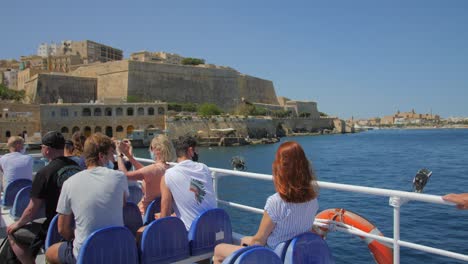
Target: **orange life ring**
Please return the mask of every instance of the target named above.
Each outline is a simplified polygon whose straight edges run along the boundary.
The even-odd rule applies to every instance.
[[[347,210],[338,208],[331,209],[327,209],[321,212],[316,215],[315,219],[331,220],[349,225],[368,233],[375,235],[383,236],[383,234],[371,223],[363,217],[357,214]],[[393,264],[393,250],[384,244],[374,239],[369,238],[361,237],[361,239],[365,240],[371,253],[373,256],[376,263],[381,264]],[[325,237],[329,229],[325,227],[318,227],[314,226],[314,231],[323,237]]]

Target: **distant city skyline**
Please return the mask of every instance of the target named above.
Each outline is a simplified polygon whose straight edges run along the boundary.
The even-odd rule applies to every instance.
[[[72,40],[91,40],[123,50],[126,58],[133,52],[144,50],[176,53],[186,57],[204,58],[207,63],[233,67],[242,73],[273,81],[277,95],[296,100],[317,101],[319,111],[345,119],[380,117],[393,114],[397,111],[408,112],[413,109],[419,113],[433,113],[445,118],[452,116],[468,116],[466,101],[468,97],[468,2],[460,0],[446,1],[419,0],[413,1],[338,1],[328,2],[296,1],[289,3],[278,1],[237,1],[233,2],[207,1],[144,1],[119,3],[114,1],[85,1],[77,2],[47,1],[47,3],[32,1],[9,1],[1,4],[3,10],[0,22],[4,25],[0,49],[0,59],[17,59],[21,56],[35,54],[39,44]]]

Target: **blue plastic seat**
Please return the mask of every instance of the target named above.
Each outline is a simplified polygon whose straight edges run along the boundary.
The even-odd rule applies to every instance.
[[[49,225],[45,241],[45,245],[44,245],[46,250],[52,245],[66,240],[59,234],[58,229],[58,214],[54,216]],[[74,218],[71,223],[72,227],[75,225]]]
[[[216,208],[207,210],[204,212],[194,220],[190,228],[188,236],[190,248],[190,255],[195,256],[210,252],[213,252],[215,246],[221,243],[227,243],[232,244],[232,231],[231,222],[228,214],[222,209]]]
[[[92,233],[85,241],[80,249],[76,264],[105,264],[109,263],[118,264],[135,264],[139,263],[139,259],[138,252],[134,236],[132,234],[126,227],[114,226],[100,229]]]
[[[26,186],[21,189],[17,194],[14,201],[12,208],[10,210],[10,215],[15,221],[19,219],[28,205],[30,201],[30,198],[31,186]]]
[[[135,237],[139,228],[143,226],[143,220],[140,211],[138,207],[135,203],[131,202],[127,202],[125,207],[123,207],[123,214],[124,224],[132,233]]]
[[[284,262],[286,264],[297,264],[301,263],[320,264],[333,264],[335,263],[331,252],[326,242],[318,235],[311,232],[307,232],[294,237],[288,247],[285,257]]]
[[[6,186],[3,197],[2,202],[2,206],[6,207],[10,207],[13,206],[14,201],[18,192],[23,188],[28,186],[32,186],[32,181],[28,179],[17,179],[12,182]]]
[[[256,247],[262,247],[258,245],[253,245],[255,246],[250,246],[241,248],[237,250],[223,260],[222,264],[234,264],[234,263],[240,255],[249,250]]]
[[[140,187],[135,185],[131,185],[133,186],[129,186],[129,196],[127,199],[128,202],[132,202],[136,204],[138,204],[140,201],[143,195],[143,193]]]
[[[143,233],[141,243],[141,264],[160,263],[170,263],[184,259],[189,257],[189,245],[186,228],[183,222],[179,218],[170,216],[159,219],[152,222],[146,227]]]
[[[144,225],[147,225],[156,219],[154,217],[155,214],[160,212],[161,210],[161,197],[158,197],[150,203],[146,209],[143,222],[144,222]]]
[[[239,256],[234,263],[235,264],[259,264],[263,263],[274,264],[282,264],[282,262],[279,256],[273,251],[267,248],[263,247],[256,247],[246,251]],[[309,263],[307,262],[300,262],[303,263]]]

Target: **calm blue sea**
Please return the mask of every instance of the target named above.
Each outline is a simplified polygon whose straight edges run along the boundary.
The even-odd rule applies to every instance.
[[[424,167],[432,170],[433,174],[423,192],[430,194],[441,195],[451,192],[468,192],[468,129],[438,129],[436,130],[377,130],[354,134],[322,136],[309,136],[282,138],[281,141],[297,141],[302,145],[313,166],[320,181],[332,182],[410,191],[412,187],[412,180],[418,170]],[[434,246],[468,255],[468,211],[460,211],[451,206],[438,205],[416,202],[410,202],[401,208],[401,239],[429,246]],[[393,212],[386,198],[323,189],[319,195],[320,210],[331,208],[344,208],[355,212],[367,218],[387,236],[392,236]],[[200,160],[211,167],[230,168],[230,159],[234,156],[243,156],[247,164],[247,171],[271,174],[271,165],[279,144],[235,147],[200,148]],[[231,177],[225,177],[220,180],[220,195],[222,199],[238,202],[257,207],[263,208],[266,198],[274,192],[273,184],[269,182]],[[327,240],[338,263],[374,263],[364,241],[346,234],[331,233]],[[255,234],[261,217],[230,208],[228,210],[233,222],[234,230],[244,234]],[[463,263],[435,255],[401,248],[401,263]],[[143,155],[147,155],[147,150],[141,150]]]

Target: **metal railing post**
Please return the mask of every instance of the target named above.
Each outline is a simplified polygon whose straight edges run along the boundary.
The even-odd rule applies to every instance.
[[[395,196],[393,196],[389,198],[389,203],[393,208],[393,263],[395,264],[399,264],[400,262],[400,247],[399,243],[400,237],[400,206],[409,201],[406,199]]]
[[[217,172],[213,171],[212,170],[211,175],[213,179],[213,187],[215,194],[214,194],[215,196],[217,208],[218,206],[219,208],[218,199],[219,201],[218,192],[219,194],[218,189],[218,181]]]

